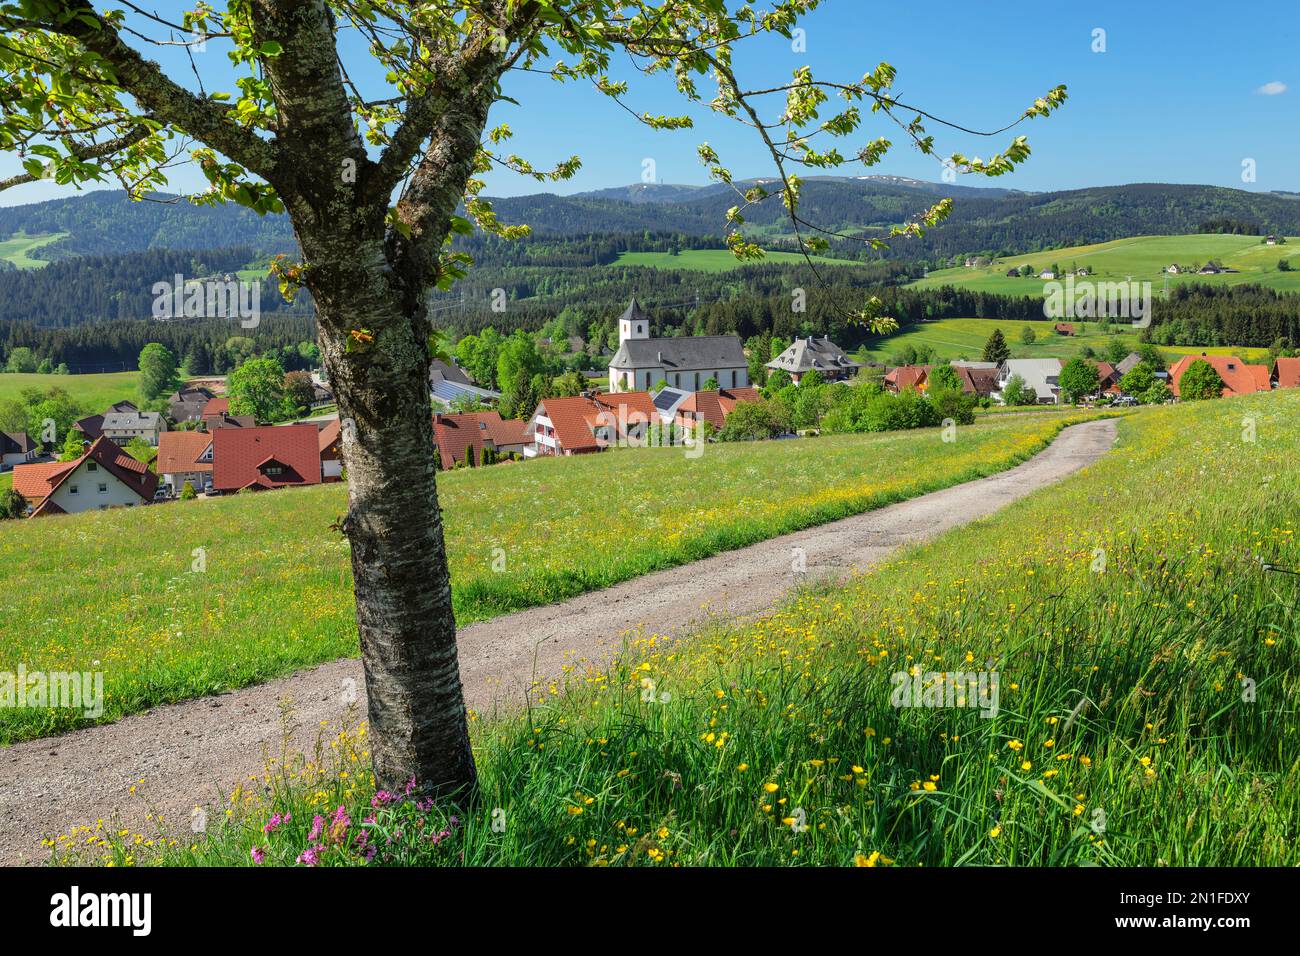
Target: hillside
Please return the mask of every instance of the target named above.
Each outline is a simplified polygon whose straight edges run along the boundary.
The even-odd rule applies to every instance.
[[[1193,234],[1168,236],[1141,236],[1102,243],[1067,247],[1046,252],[1000,257],[985,267],[935,270],[911,285],[922,289],[949,285],[1002,295],[1043,295],[1043,282],[1035,273],[1056,266],[1068,271],[1087,267],[1091,281],[1150,281],[1156,294],[1164,288],[1166,276],[1164,269],[1172,264],[1188,267],[1203,265],[1213,259],[1235,272],[1203,276],[1190,272],[1167,276],[1169,286],[1197,284],[1222,285],[1256,284],[1281,291],[1300,292],[1300,238],[1290,237],[1282,245],[1265,245],[1259,236]],[[1037,270],[1032,277],[1009,278],[1006,271],[1027,265]],[[1278,264],[1284,258],[1293,265],[1290,271],[1279,270]]]
[[[0,521],[0,609],[10,651],[35,669],[79,671],[100,660],[105,671],[106,721],[162,703],[260,682],[307,665],[357,653],[348,542],[330,527],[346,509],[346,488],[333,485],[23,521]],[[549,603],[645,574],[1006,469],[1041,449],[1071,416],[1006,416],[963,428],[958,444],[940,442],[937,430],[711,445],[701,457],[687,458],[680,449],[624,449],[601,454],[454,471],[439,476],[455,611],[460,624]],[[0,708],[0,743],[68,729],[82,718],[76,713]]]
[[[1256,225],[1261,231],[1300,234],[1300,197],[1196,185],[1136,184],[1034,194],[962,184],[923,183],[896,177],[863,178],[813,177],[805,183],[801,209],[807,218],[832,228],[877,235],[914,217],[944,195],[955,199],[952,216],[924,238],[899,242],[892,255],[899,258],[938,259],[977,253],[1013,253],[1147,235],[1177,235],[1198,232],[1204,223],[1223,220]],[[141,251],[161,248],[194,249],[247,245],[264,251],[289,251],[295,243],[284,216],[260,216],[235,206],[201,207],[161,194],[152,201],[131,203],[115,191],[103,191],[0,210],[0,238],[65,234],[40,249],[45,258]],[[600,234],[680,233],[691,236],[721,236],[727,209],[736,202],[733,191],[716,185],[694,187],[650,184],[562,196],[542,194],[493,200],[502,221],[529,223],[538,238]],[[754,235],[788,238],[790,233],[780,202],[768,201],[746,212]]]
[[[494,827],[494,816],[441,802],[387,804],[355,776],[368,740],[353,726],[325,728],[325,758],[300,773],[293,755],[269,754],[251,786],[237,788],[206,840],[193,840],[181,819],[151,851],[129,830],[87,828],[60,837],[56,857],[67,862],[247,865],[252,847],[271,865],[291,865],[312,842],[312,816],[335,806],[348,822],[376,812],[379,832],[445,832],[445,838],[399,840],[395,861],[431,866],[1042,866],[1095,867],[1294,866],[1300,858],[1293,832],[1300,812],[1297,723],[1288,716],[1300,679],[1295,646],[1296,578],[1272,571],[1300,565],[1295,522],[1300,496],[1295,482],[1279,482],[1300,452],[1300,389],[1287,393],[1165,407],[1123,419],[1116,449],[1092,466],[977,523],[956,529],[842,585],[811,586],[757,619],[717,621],[682,641],[633,640],[622,661],[606,668],[577,668],[520,719],[486,715],[472,724],[484,806],[530,825]],[[1260,441],[1242,452],[1242,414],[1259,424]],[[349,851],[330,848],[329,862],[348,863]]]
[[[1063,336],[1053,333],[1053,324],[1039,320],[956,318],[936,320],[905,326],[892,336],[872,341],[872,347],[863,349],[863,353],[876,361],[893,362],[906,347],[932,349],[935,361],[944,362],[956,359],[979,360],[985,343],[996,328],[1001,330],[1014,358],[1073,358],[1085,345],[1101,356],[1112,341],[1122,342],[1128,350],[1135,350],[1139,344],[1137,332],[1121,328],[1103,332],[1097,323],[1074,321],[1077,335]],[[1173,359],[1183,354],[1235,354],[1246,361],[1267,361],[1268,350],[1222,346],[1162,346],[1161,350]],[[1020,337],[1026,328],[1036,335],[1032,344],[1025,344]]]

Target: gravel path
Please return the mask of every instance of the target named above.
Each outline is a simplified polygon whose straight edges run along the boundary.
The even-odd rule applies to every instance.
[[[795,584],[792,568],[795,547],[804,549],[808,577],[841,577],[889,557],[896,550],[980,518],[1097,460],[1113,445],[1116,422],[1107,419],[1069,427],[1038,456],[1004,473],[637,579],[555,605],[529,610],[468,626],[459,633],[461,669],[468,705],[485,714],[521,703],[532,680],[558,675],[566,663],[607,660],[631,633],[677,636],[712,615],[743,616],[765,611]],[[281,702],[292,701],[296,746],[309,749],[322,721],[337,722],[345,713],[350,690],[365,694],[359,661],[345,658],[257,686],[156,709],[111,723],[52,738],[22,742],[0,752],[0,864],[42,863],[47,856],[40,839],[101,818],[139,827],[148,809],[127,790],[143,777],[150,803],[175,826],[183,827],[194,804],[216,805],[233,783],[261,769],[265,752],[278,753],[284,734]]]

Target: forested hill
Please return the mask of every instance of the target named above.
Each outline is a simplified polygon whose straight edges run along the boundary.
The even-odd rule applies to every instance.
[[[976,254],[1004,255],[1144,235],[1164,235],[1217,231],[1300,234],[1300,196],[1193,185],[1138,184],[1035,194],[885,178],[877,179],[823,178],[806,181],[801,210],[805,218],[836,230],[878,234],[921,213],[940,196],[952,195],[955,209],[947,221],[923,238],[898,242],[892,253],[897,258],[935,261]],[[294,237],[284,216],[261,217],[236,206],[208,208],[173,199],[131,203],[119,192],[107,191],[0,210],[0,240],[22,232],[28,236],[67,233],[39,250],[42,258],[129,253],[157,249],[205,249],[241,246],[265,252],[291,251]],[[538,238],[659,233],[717,237],[724,231],[726,210],[736,202],[735,193],[723,186],[689,187],[650,184],[563,197],[549,194],[497,199],[494,204],[503,221],[529,223]],[[772,200],[746,211],[750,229],[759,236],[789,237],[789,228],[778,200]]]
[[[230,204],[212,207],[196,206],[186,200],[159,194],[140,202],[130,202],[122,191],[102,190],[67,198],[20,206],[0,208],[0,240],[22,232],[29,236],[64,233],[64,237],[41,247],[38,257],[48,261],[77,256],[110,255],[160,249],[194,250],[242,246],[268,252],[292,251],[296,246],[288,220],[283,216],[260,216],[247,209]]]

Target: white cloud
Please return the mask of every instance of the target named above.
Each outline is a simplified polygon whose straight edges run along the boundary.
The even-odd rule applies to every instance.
[[[1262,95],[1270,96],[1277,95],[1286,92],[1288,88],[1286,84],[1280,81],[1271,81],[1259,87],[1256,92]]]

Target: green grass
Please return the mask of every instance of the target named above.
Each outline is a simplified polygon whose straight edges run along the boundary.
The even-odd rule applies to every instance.
[[[75,402],[90,414],[99,413],[112,404],[125,399],[138,400],[138,371],[77,375],[64,375],[29,373],[0,373],[0,399],[20,399],[23,389],[34,388],[44,391],[52,387],[63,388]]]
[[[7,261],[21,269],[31,269],[44,267],[48,262],[32,256],[33,252],[43,246],[65,237],[67,233],[44,234],[29,236],[20,232],[7,239],[0,240],[0,259]]]
[[[30,669],[105,672],[105,721],[161,704],[260,682],[302,667],[358,652],[347,542],[329,527],[346,509],[345,488],[336,484],[271,493],[0,523],[0,619],[5,621],[4,661]],[[450,473],[439,478],[456,615],[461,624],[532,606],[543,605],[634,577],[1004,469],[1040,450],[1061,426],[1061,421],[1008,418],[969,426],[956,443],[943,443],[939,430],[710,446],[700,458],[686,459],[681,449],[622,449],[595,456],[539,460]],[[0,743],[65,730],[84,722],[79,712],[0,708]],[[497,554],[504,554],[505,572],[493,571]]]
[[[1017,358],[1069,358],[1075,356],[1086,343],[1101,355],[1111,338],[1119,338],[1131,351],[1138,347],[1137,333],[1130,331],[1108,333],[1102,331],[1098,323],[1073,321],[1078,334],[1069,337],[1056,335],[1051,322],[965,318],[952,318],[932,321],[902,328],[898,333],[883,339],[874,340],[875,346],[866,350],[870,357],[879,361],[888,361],[906,345],[931,347],[940,362],[960,358],[979,361],[986,341],[995,329],[1001,329],[1013,356]],[[1267,350],[1224,347],[1160,346],[1162,351],[1174,357],[1184,354],[1236,354],[1245,361],[1266,359]],[[1021,332],[1026,326],[1035,332],[1035,342],[1029,346],[1021,342]]]
[[[752,263],[739,261],[729,250],[701,250],[685,250],[675,256],[667,252],[627,252],[620,254],[615,264],[622,266],[640,266],[667,269],[680,269],[711,272],[729,271]],[[796,252],[768,251],[759,263],[792,264],[806,264],[804,257]],[[812,256],[813,261],[819,265],[853,266],[860,264],[853,261],[817,256]]]
[[[1034,277],[1008,278],[1005,273],[1013,266],[1032,265],[1039,273],[1055,264],[1064,270],[1088,267],[1090,281],[1151,281],[1154,295],[1164,289],[1165,268],[1174,263],[1187,267],[1214,259],[1239,272],[1213,276],[1169,275],[1169,286],[1194,282],[1221,285],[1254,283],[1282,291],[1300,291],[1300,238],[1288,237],[1285,245],[1265,246],[1260,237],[1225,235],[1185,235],[1181,236],[1147,236],[1000,258],[988,267],[978,269],[961,267],[934,271],[911,285],[922,288],[952,285],[996,294],[1043,296],[1043,280]],[[1290,261],[1293,271],[1279,271],[1278,261],[1285,258]]]
[[[1293,718],[1300,685],[1300,583],[1264,564],[1299,569],[1300,389],[1268,395],[1159,408],[1119,421],[1119,445],[1101,462],[974,525],[956,529],[845,585],[810,589],[756,622],[715,625],[682,642],[641,639],[607,673],[573,673],[562,691],[519,716],[475,724],[474,740],[483,793],[473,810],[401,802],[381,808],[366,838],[382,848],[377,861],[426,865],[918,865],[1293,866],[1300,862],[1300,724]],[[313,816],[351,815],[320,841],[321,864],[359,863],[354,838],[371,800],[364,735],[345,728],[312,759],[269,763],[265,777],[232,794],[229,818],[198,841],[185,829],[151,853],[102,825],[65,836],[54,857],[74,861],[88,838],[104,842],[88,852],[100,861],[247,866],[254,846],[273,864],[292,864],[307,846]],[[1000,693],[996,713],[986,719],[973,707],[895,707],[893,674],[993,669]],[[268,836],[263,828],[273,810],[293,818]],[[1257,441],[1243,442],[1242,418],[1254,420]]]

